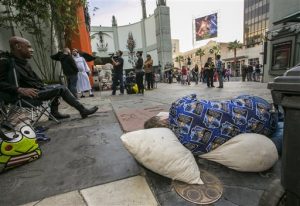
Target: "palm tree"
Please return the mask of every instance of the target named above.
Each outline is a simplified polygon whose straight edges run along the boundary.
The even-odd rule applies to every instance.
[[[200,68],[202,68],[202,58],[205,54],[205,50],[204,50],[200,48],[196,51],[196,56],[199,56],[200,58]]]
[[[236,57],[236,53],[237,49],[241,49],[243,46],[244,45],[237,40],[236,40],[232,42],[229,42],[227,49],[228,47],[229,51],[232,50],[234,51],[234,60],[233,69],[235,72],[236,68],[236,64],[237,60]]]
[[[209,51],[210,54],[214,54],[215,59],[216,59],[216,55],[220,54],[220,46],[221,45],[217,44],[213,46]]]
[[[180,70],[181,68],[181,62],[185,61],[184,60],[184,57],[181,55],[180,55],[175,58],[175,62],[178,62],[179,64]]]

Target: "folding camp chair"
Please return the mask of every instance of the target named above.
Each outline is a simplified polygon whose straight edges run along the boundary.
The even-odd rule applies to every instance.
[[[23,99],[19,97],[16,101],[12,102],[8,102],[2,101],[0,111],[1,119],[5,121],[8,121],[10,117],[17,113],[20,113],[20,111],[25,110],[28,114],[29,112],[29,117],[31,124],[31,126],[35,126],[36,124],[41,118],[44,115],[48,118],[56,122],[56,123],[60,123],[50,112],[49,110],[50,106],[54,100],[56,98],[52,98],[52,99],[48,101],[44,101],[27,99]]]
[[[55,98],[50,99],[52,100],[46,101],[36,101],[30,102],[30,100],[21,99],[20,98],[16,104],[17,106],[30,110],[31,117],[30,118],[32,122],[32,126],[36,126],[35,125],[41,118],[44,115],[50,119],[56,122],[57,123],[61,123],[50,113],[49,109],[51,105]]]

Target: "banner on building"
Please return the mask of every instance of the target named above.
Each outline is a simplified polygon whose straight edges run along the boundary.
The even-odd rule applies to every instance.
[[[206,39],[217,37],[218,30],[217,21],[217,13],[215,13],[213,14],[207,15],[203,17],[197,18],[195,20],[195,37],[196,41],[200,41]]]

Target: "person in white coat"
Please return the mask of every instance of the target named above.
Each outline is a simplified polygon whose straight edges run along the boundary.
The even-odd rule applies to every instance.
[[[89,96],[92,97],[95,95],[92,92],[92,91],[89,79],[88,74],[90,71],[89,67],[86,62],[84,58],[80,56],[77,49],[73,49],[72,52],[73,58],[78,68],[78,74],[77,87],[77,91],[81,93],[81,98],[83,98],[85,97],[84,93],[85,91],[89,91]]]

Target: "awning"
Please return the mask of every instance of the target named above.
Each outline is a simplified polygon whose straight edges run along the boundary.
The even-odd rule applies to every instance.
[[[282,23],[293,22],[300,22],[300,11],[298,11],[285,17],[278,21],[274,22],[273,21],[273,25],[277,25]]]
[[[242,59],[248,58],[248,56],[237,56],[236,58],[237,60]],[[222,61],[230,61],[234,60],[234,57],[230,58],[222,59]]]

